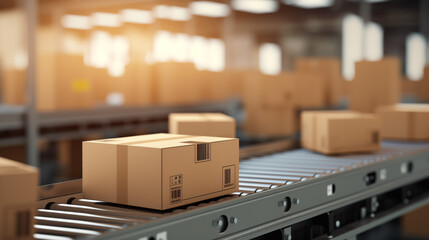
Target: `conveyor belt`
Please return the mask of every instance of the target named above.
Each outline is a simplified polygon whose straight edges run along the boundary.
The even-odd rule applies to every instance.
[[[307,186],[308,191],[314,191],[314,197],[318,195],[321,191],[315,191],[310,186],[316,185],[310,183],[322,183],[324,179],[329,179],[335,182],[335,176],[344,177],[350,174],[349,180],[354,182],[353,177],[359,170],[373,166],[376,170],[381,166],[389,172],[389,165],[385,166],[381,163],[404,161],[409,157],[429,153],[429,144],[424,143],[418,144],[384,143],[382,149],[376,154],[362,154],[347,156],[324,156],[302,149],[277,153],[265,156],[247,159],[240,162],[239,179],[239,191],[229,196],[204,201],[196,204],[165,211],[158,211],[115,204],[95,200],[76,198],[71,198],[63,202],[51,202],[37,210],[35,219],[36,239],[85,239],[123,231],[132,227],[137,226],[143,229],[147,225],[149,229],[158,223],[170,222],[183,217],[195,216],[206,211],[220,210],[240,205],[275,194],[292,192],[295,186],[300,186],[301,190]],[[304,195],[300,198],[287,198],[279,201],[279,206],[290,210],[292,204],[299,205],[299,199],[306,201]],[[424,171],[419,176],[428,176],[429,170],[429,160],[426,164],[415,159],[413,163]],[[355,189],[344,189],[344,196],[353,193],[359,194],[360,188],[366,185],[358,183]],[[304,205],[295,208],[291,213],[298,213],[305,210]],[[390,182],[396,180],[396,173],[388,172]],[[337,182],[338,192],[342,191],[341,182]],[[214,225],[219,224],[220,229],[223,222],[215,221]],[[324,201],[325,196],[320,201],[320,205]],[[231,234],[240,231],[231,230]],[[163,239],[161,231],[159,239]],[[262,215],[260,221],[265,221]],[[331,200],[336,200],[335,195]],[[299,191],[295,194],[299,197]],[[208,232],[207,238],[211,238]],[[172,239],[171,233],[168,239]],[[279,217],[273,215],[274,219]],[[404,173],[404,177],[409,177]],[[402,178],[398,174],[398,179]]]

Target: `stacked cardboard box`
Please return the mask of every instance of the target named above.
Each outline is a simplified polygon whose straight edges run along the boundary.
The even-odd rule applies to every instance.
[[[225,70],[227,71],[217,72],[201,71],[205,75],[202,79],[207,79],[207,100],[212,101],[220,101],[236,97],[241,97],[242,93],[241,92],[242,83],[243,79],[243,75],[241,71]]]
[[[18,69],[0,69],[0,102],[6,104],[17,105],[21,105],[25,104],[26,100],[26,71]]]
[[[79,55],[60,54],[57,56],[56,69],[56,87],[52,90],[56,96],[56,109],[87,109],[93,107],[93,101],[94,92],[96,88],[92,79],[91,79],[89,67],[84,65],[83,56]]]
[[[85,198],[98,199],[105,201],[142,207],[162,210],[180,206],[207,199],[232,193],[238,190],[238,174],[239,146],[238,139],[232,138],[206,137],[168,134],[155,134],[149,135],[83,142],[83,193]],[[101,166],[104,171],[99,171]]]
[[[310,108],[321,108],[329,106],[327,90],[325,78],[323,75],[313,73],[295,72],[290,74],[290,78],[294,81],[296,101],[296,106],[301,109]]]
[[[429,102],[429,65],[427,65],[424,69],[424,74],[422,79],[416,83],[416,89],[417,95],[420,101],[427,102]]]
[[[245,127],[248,133],[261,136],[281,136],[293,134],[296,132],[296,111],[295,82],[293,79],[293,74],[283,73],[276,76],[270,76],[255,72],[246,76],[244,87],[244,103],[247,116]]]
[[[0,239],[17,239],[21,240],[28,239],[33,239],[33,226],[34,222],[33,218],[35,210],[35,205],[38,198],[38,180],[39,178],[37,169],[23,164],[2,158],[0,158]]]
[[[236,130],[235,131],[236,126],[234,118],[220,113],[174,113],[169,115],[169,132],[172,134],[180,134],[191,135],[206,136],[225,137],[234,138]]]
[[[154,74],[156,97],[156,102],[160,104],[168,105],[193,104],[197,103],[205,97],[203,87],[204,81],[201,81],[196,75],[197,71],[192,63],[163,62],[155,64],[154,69]]]
[[[349,89],[350,110],[369,112],[374,112],[378,106],[389,105],[399,103],[401,91],[401,84],[400,63],[399,59],[392,57],[388,57],[376,62],[365,61],[357,62],[356,67],[355,78],[353,79]]]
[[[381,133],[382,138],[387,139],[410,140],[429,140],[429,104],[398,104],[396,105],[379,107],[377,111],[380,116],[382,122]]]
[[[327,100],[326,105],[337,105],[343,96],[344,94],[344,81],[341,76],[341,64],[339,59],[335,58],[298,58],[295,63],[295,68],[297,72],[306,73],[312,73],[321,76],[323,83],[324,81],[323,87],[325,90],[326,97],[323,98]],[[323,104],[323,102],[320,103]]]
[[[379,135],[380,129],[380,122],[378,118],[372,114],[366,114],[350,111],[307,111],[302,113],[301,120],[301,142],[302,146],[308,149],[326,154],[339,154],[359,152],[377,151],[380,147],[380,139]]]

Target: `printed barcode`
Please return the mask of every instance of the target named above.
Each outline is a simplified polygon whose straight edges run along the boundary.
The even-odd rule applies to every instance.
[[[181,189],[179,188],[175,189],[172,189],[171,192],[171,200],[172,202],[179,201],[180,201],[181,197]]]
[[[19,237],[24,237],[30,235],[30,211],[28,210],[24,210],[22,211],[18,211],[16,217],[16,236]]]
[[[227,169],[225,169],[224,180],[224,184],[226,185],[231,184],[231,169],[229,168]]]
[[[210,155],[209,150],[209,144],[207,143],[198,143],[197,146],[197,161],[206,160],[208,160]]]

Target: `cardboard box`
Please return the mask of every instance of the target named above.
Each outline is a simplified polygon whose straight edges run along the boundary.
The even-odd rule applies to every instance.
[[[197,71],[192,63],[163,62],[165,63],[156,63],[154,67],[154,72],[156,99],[156,103],[164,105],[173,105],[194,104],[199,103],[204,96],[203,86],[204,82],[199,80],[196,76]]]
[[[386,57],[379,61],[366,61],[356,62],[356,66],[355,77],[349,86],[349,103],[350,101],[349,109],[352,110],[366,112],[374,112],[379,106],[396,104],[400,101],[401,87],[401,75],[400,70],[401,68],[399,59],[392,57]]]
[[[249,73],[244,82],[244,105],[246,113],[245,131],[251,134],[266,137],[284,136],[296,133],[297,127],[296,102],[295,79],[292,74],[287,73],[283,73],[276,76],[270,76],[257,73]]]
[[[380,121],[374,114],[366,114],[350,111],[307,111],[302,113],[301,118],[301,142],[302,146],[308,149],[326,154],[340,154],[358,152],[362,152],[377,151],[380,147]]]
[[[207,82],[206,92],[208,98],[204,100],[213,101],[221,101],[233,98],[241,97],[242,95],[243,74],[238,71],[229,70],[225,70],[227,71],[217,72],[201,71],[202,79]]]
[[[301,108],[322,108],[326,107],[330,105],[328,99],[328,94],[325,77],[317,74],[311,73],[294,73],[290,75],[295,83],[295,89],[296,101],[297,107]]]
[[[416,92],[418,97],[420,101],[427,102],[429,102],[429,65],[426,65],[424,69],[424,74],[421,80],[416,82],[416,88],[417,88]]]
[[[85,198],[96,199],[117,203],[162,210],[180,206],[223,195],[229,194],[238,190],[238,177],[239,147],[238,139],[232,138],[207,137],[167,134],[154,134],[148,135],[93,141],[87,141],[83,143],[83,194]],[[99,171],[101,166],[104,171]]]
[[[231,117],[224,114],[218,113],[173,113],[169,115],[169,133],[174,134],[194,135],[201,136],[207,136],[222,137],[235,138],[236,126],[235,119]]]
[[[15,239],[20,240],[29,239],[33,239],[33,232],[34,217],[36,202],[38,199],[38,185],[39,177],[37,169],[24,164],[2,158],[0,158],[0,240]]]
[[[247,133],[257,136],[264,137],[277,137],[293,135],[297,132],[297,117],[295,109],[273,108],[261,108],[254,110],[250,108],[246,110],[246,118],[245,129]]]
[[[316,74],[321,77],[321,79],[324,83],[323,89],[327,89],[325,91],[328,106],[329,105],[337,105],[341,99],[344,95],[344,81],[341,75],[341,66],[340,59],[336,58],[300,58],[295,61],[295,68],[297,72],[304,73],[311,73]]]
[[[381,131],[381,135],[383,139],[402,140],[429,140],[429,104],[398,104],[396,105],[379,107],[377,111],[380,117],[382,124]]]
[[[26,103],[26,99],[27,93],[26,95],[27,86],[26,82],[27,80],[26,75],[27,71],[18,69],[0,69],[0,103],[14,105],[23,105]]]

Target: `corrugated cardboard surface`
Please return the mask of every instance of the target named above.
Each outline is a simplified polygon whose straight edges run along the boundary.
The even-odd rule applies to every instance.
[[[398,104],[396,105],[380,107],[377,111],[380,117],[382,122],[381,133],[382,138],[386,139],[411,140],[429,140],[429,104]]]
[[[339,154],[357,152],[377,151],[380,147],[380,139],[379,134],[380,124],[379,120],[376,116],[369,114],[365,114],[349,111],[309,111],[302,113],[301,119],[302,136],[301,143],[303,147],[326,154]]]
[[[350,101],[349,109],[357,111],[370,112],[375,112],[376,108],[380,106],[399,103],[401,91],[401,84],[400,63],[399,59],[392,57],[386,57],[379,61],[366,61],[356,62],[355,78],[354,78],[349,86],[349,103]]]
[[[226,137],[235,138],[236,129],[236,124],[234,118],[228,116],[224,114],[218,113],[174,113],[169,115],[169,132],[173,134],[181,134],[190,135],[207,136]]]
[[[295,61],[295,67],[298,72],[307,73],[312,73],[321,76],[324,83],[324,88],[326,88],[327,100],[327,105],[334,105],[338,104],[340,100],[344,95],[344,81],[341,76],[341,66],[340,59],[334,58],[300,58]]]
[[[167,134],[155,134],[134,137],[83,142],[83,192],[85,197],[112,202],[162,210],[187,204],[231,193],[238,189],[238,139],[230,138],[207,137]],[[197,154],[197,143],[208,143],[209,160],[198,161]],[[231,184],[226,187],[223,183],[223,179],[229,179]],[[223,178],[227,171],[229,178]],[[101,165],[104,171],[99,170]]]
[[[37,169],[23,164],[2,158],[0,158],[0,239],[33,239],[33,226],[34,222],[33,218],[38,197],[38,185],[39,177]],[[22,228],[22,226],[27,226],[28,228]],[[20,226],[18,229],[18,223]]]

